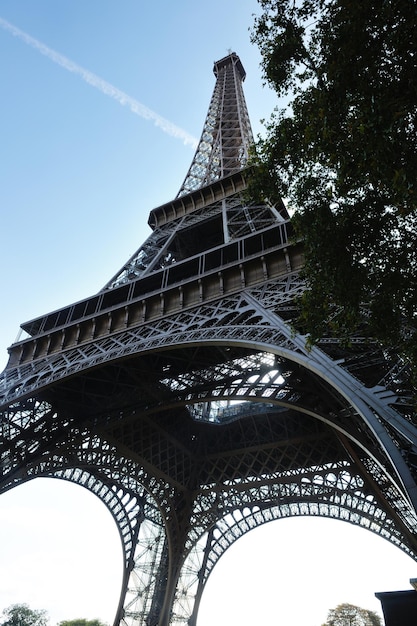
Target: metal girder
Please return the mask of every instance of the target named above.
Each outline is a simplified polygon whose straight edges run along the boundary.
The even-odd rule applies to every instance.
[[[195,625],[200,599],[211,570],[230,545],[246,532],[269,521],[293,515],[317,515],[337,518],[362,526],[382,536],[417,560],[417,422],[410,399],[407,362],[367,337],[355,336],[347,347],[329,332],[314,348],[293,328],[298,299],[304,290],[302,244],[293,238],[291,223],[284,207],[249,202],[246,196],[246,174],[242,169],[252,137],[242,90],[244,69],[234,52],[215,64],[216,84],[199,147],[177,199],[150,212],[151,235],[100,293],[22,325],[29,336],[10,347],[10,360],[0,379],[0,493],[40,475],[70,480],[90,490],[108,506],[120,532],[124,556],[124,577],[115,625],[139,626]]]
[[[189,337],[190,349],[182,332],[163,345],[161,371],[158,380],[169,393],[165,398],[157,395],[153,405],[136,402],[134,414],[129,417],[129,409],[100,412],[88,426],[75,418],[62,420],[45,402],[12,405],[5,414],[3,444],[7,433],[11,444],[2,458],[15,458],[20,445],[25,455],[10,477],[3,472],[4,485],[8,488],[22,478],[22,467],[30,469],[32,475],[58,475],[57,466],[68,464],[80,467],[97,467],[114,486],[113,492],[128,487],[143,498],[144,488],[155,498],[155,510],[164,511],[165,521],[146,520],[143,539],[140,534],[125,584],[120,616],[126,624],[132,624],[157,610],[154,604],[156,559],[172,560],[172,553],[162,551],[162,544],[154,545],[155,533],[167,542],[167,533],[181,555],[176,573],[171,573],[176,592],[171,609],[171,623],[186,623],[194,614],[194,598],[199,598],[208,575],[219,551],[218,542],[203,549],[204,539],[222,520],[244,505],[270,511],[265,520],[278,518],[285,513],[297,515],[299,510],[338,517],[367,526],[414,555],[410,542],[404,540],[406,533],[413,537],[417,525],[401,486],[387,462],[392,456],[384,456],[378,433],[369,428],[364,432],[364,422],[358,432],[359,416],[340,391],[326,394],[327,379],[318,386],[324,355],[314,349],[313,356],[281,320],[279,334],[267,345],[276,353],[258,351],[265,346],[265,320],[247,307],[248,298],[242,296],[241,308],[234,302],[234,316],[244,315],[248,328],[260,330],[255,351],[242,351],[231,324],[228,340],[219,343],[219,335],[208,344],[212,352],[199,353],[204,344],[203,338]],[[178,433],[170,434],[163,420],[159,422],[151,416],[185,407],[197,424],[209,426],[204,441],[214,440],[213,449],[218,451],[206,457],[204,489],[191,490],[194,504],[187,539],[177,543],[172,534],[172,507],[168,503],[184,490],[197,458],[184,444]],[[336,452],[323,433],[303,432],[291,436],[294,420],[281,410],[290,408],[298,413],[297,422],[303,413],[322,421],[351,441],[363,457],[362,466],[380,487],[385,499],[385,507],[367,492],[364,479],[355,467],[353,473],[346,454],[342,464],[343,477],[350,480],[355,497],[350,497],[347,483],[316,478],[325,472],[334,473],[335,467],[326,465]],[[193,319],[218,319],[212,311],[193,315]],[[78,482],[77,475],[87,476],[78,469],[61,476]],[[263,522],[264,517],[257,513],[249,526]],[[243,523],[227,536],[239,538]],[[87,437],[87,427],[105,435]],[[322,414],[313,411],[314,402],[321,401]],[[239,425],[228,439],[225,427]],[[206,340],[219,328],[212,322]],[[276,421],[286,430],[278,432],[271,428]],[[317,360],[313,379],[309,380],[315,356]],[[186,439],[198,436],[186,427]],[[281,471],[276,464],[277,449],[280,453]],[[207,572],[200,570],[205,553]],[[130,460],[121,456],[125,450],[131,455]],[[333,386],[341,384],[334,375]],[[398,425],[402,425],[402,416],[397,416]],[[253,342],[258,334],[250,333]],[[151,353],[157,359],[158,349]],[[258,476],[259,468],[266,474]]]
[[[244,70],[239,58],[234,52],[223,59],[214,64],[214,70],[216,82],[202,134],[193,161],[177,196],[181,196],[211,183],[243,168],[247,160],[250,146],[253,142],[253,137],[242,86],[245,75]]]
[[[198,226],[202,223],[212,221],[216,239],[215,243],[221,245],[227,242],[248,236],[252,233],[261,231],[284,221],[275,207],[244,202],[240,193],[233,193],[232,195],[174,220],[169,221],[153,231],[148,238],[117,274],[105,287],[111,289],[148,275],[152,272],[166,269],[173,265],[181,262],[185,259],[189,262],[191,258],[197,254],[201,255],[203,251],[194,239]],[[187,233],[191,233],[192,248],[187,240]],[[220,225],[220,217],[223,221],[223,233]]]

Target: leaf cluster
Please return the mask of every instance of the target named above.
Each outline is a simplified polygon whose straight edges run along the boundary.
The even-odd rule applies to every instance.
[[[374,612],[357,606],[346,603],[344,603],[337,606],[336,608],[329,611],[326,623],[322,626],[382,626],[381,618]]]
[[[255,19],[252,39],[262,52],[264,77],[280,95],[291,99],[288,108],[275,112],[268,124],[266,138],[258,140],[256,155],[258,166],[254,189],[268,198],[283,197],[294,214],[294,224],[305,245],[305,272],[309,287],[303,298],[301,323],[314,342],[328,330],[330,320],[332,332],[346,338],[357,332],[363,332],[365,315],[367,333],[407,354],[417,369],[417,137],[416,133],[417,115],[417,13],[414,3],[400,0],[371,0],[359,3],[353,0],[258,0],[263,13]]]
[[[3,610],[3,620],[0,622],[1,626],[47,626],[49,621],[48,615],[45,610],[33,610],[26,604],[14,604]]]
[[[57,626],[105,626],[107,625],[98,619],[88,620],[84,618],[76,618],[78,619],[66,620],[59,622]]]
[[[48,613],[44,610],[36,610],[32,609],[26,604],[14,604],[3,610],[3,619],[0,623],[0,626],[48,626],[49,620]],[[57,626],[108,626],[99,619],[90,620],[83,618],[77,618],[79,619],[66,620],[59,622]]]

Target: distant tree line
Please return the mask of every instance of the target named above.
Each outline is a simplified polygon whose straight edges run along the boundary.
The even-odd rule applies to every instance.
[[[3,610],[3,618],[0,622],[0,626],[48,626],[49,622],[49,618],[48,613],[44,610],[31,609],[27,604],[21,603],[23,604],[14,604]],[[82,618],[60,621],[56,626],[106,626],[108,625],[98,619],[89,620]]]
[[[348,603],[339,604],[336,608],[330,610],[327,617],[327,621],[321,626],[382,626],[381,618],[374,612]]]
[[[382,626],[381,618],[374,612],[348,603],[343,603],[330,610],[328,614],[327,621],[321,626]],[[0,623],[0,626],[48,626],[49,618],[46,610],[33,610],[26,604],[15,604],[3,610],[3,619]],[[80,617],[79,619],[65,620],[58,623],[57,626],[108,626],[98,619],[88,620]]]

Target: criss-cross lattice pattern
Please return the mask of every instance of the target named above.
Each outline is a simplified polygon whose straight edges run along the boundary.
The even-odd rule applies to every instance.
[[[124,558],[123,584],[114,625],[133,626],[195,626],[201,596],[210,573],[229,546],[246,532],[270,521],[296,515],[319,515],[347,521],[373,531],[417,559],[417,425],[410,392],[407,362],[365,336],[352,336],[349,345],[341,344],[330,330],[314,348],[294,329],[299,297],[306,287],[302,276],[302,244],[293,237],[291,222],[283,204],[251,202],[247,197],[247,173],[242,170],[252,138],[242,88],[244,69],[234,52],[215,64],[216,84],[200,144],[177,199],[150,212],[151,236],[98,294],[22,325],[28,336],[10,347],[10,362],[0,377],[0,493],[36,477],[49,476],[74,482],[90,490],[108,507],[120,532]]]
[[[184,195],[241,169],[246,164],[250,146],[253,142],[253,137],[242,86],[242,82],[245,77],[245,72],[239,58],[234,52],[214,64],[216,83],[201,137],[192,164],[180,189],[178,196]]]
[[[273,206],[247,202],[238,192],[222,200],[166,223],[155,229],[144,243],[104,288],[111,289],[168,268],[182,262],[185,258],[189,263],[193,256],[200,255],[205,249],[212,249],[214,244],[221,245],[246,236],[252,233],[261,231],[284,221],[279,211]],[[211,224],[212,240],[208,239],[209,230],[205,231],[205,240],[198,242],[189,240],[195,237],[196,227],[203,222]],[[192,234],[188,238],[187,232]]]

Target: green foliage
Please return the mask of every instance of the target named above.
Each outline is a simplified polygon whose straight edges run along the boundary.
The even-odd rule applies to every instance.
[[[33,610],[26,604],[15,604],[3,610],[4,619],[0,622],[0,626],[48,626],[49,620],[48,613],[44,610]],[[106,626],[108,625],[98,619],[88,620],[84,618],[68,620],[60,621],[57,626]]]
[[[417,370],[417,80],[417,47],[415,41],[417,14],[414,3],[395,0],[357,2],[353,0],[258,0],[263,13],[255,19],[252,39],[262,51],[264,76],[280,96],[289,98],[290,106],[274,114],[267,126],[267,138],[258,141],[256,160],[259,166],[252,187],[253,193],[270,199],[285,198],[290,212],[294,211],[294,225],[305,246],[305,273],[309,288],[303,296],[301,324],[315,342],[331,325],[331,331],[347,338],[356,332],[365,332],[407,354]]]
[[[45,610],[33,610],[26,604],[15,604],[3,610],[3,619],[0,623],[1,626],[47,626],[49,619]]]
[[[89,620],[82,618],[78,618],[80,619],[66,620],[59,622],[57,626],[106,626],[106,624],[102,622],[98,619]]]
[[[357,606],[346,603],[344,603],[337,606],[336,608],[329,611],[326,623],[322,626],[382,626],[382,622],[380,617],[375,612],[367,610]]]

